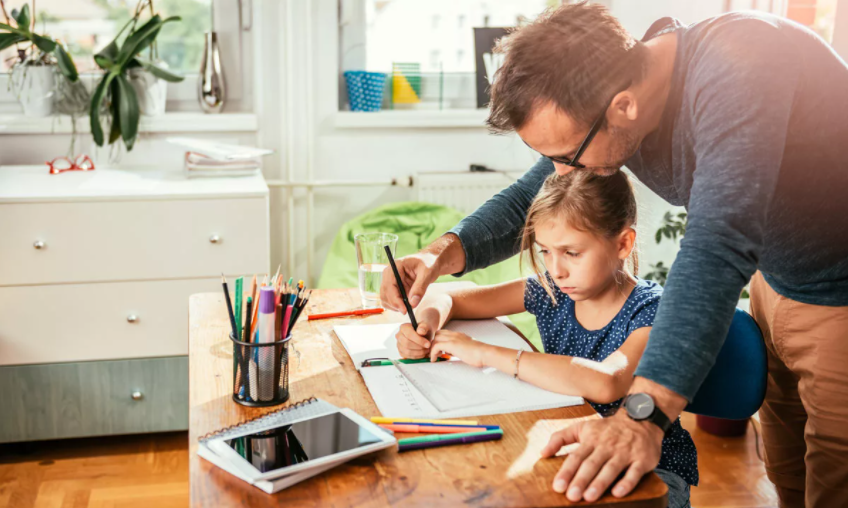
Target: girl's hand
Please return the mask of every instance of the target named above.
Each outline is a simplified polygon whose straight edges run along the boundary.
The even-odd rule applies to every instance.
[[[485,351],[488,346],[483,343],[475,341],[467,335],[449,330],[441,330],[436,332],[434,340],[430,348],[429,355],[433,363],[443,353],[447,353],[458,357],[465,363],[477,367],[485,366],[483,362]]]
[[[412,328],[411,324],[402,324],[396,336],[398,350],[404,358],[413,359],[425,358],[429,355],[431,344],[435,329],[430,323],[420,322],[417,331]]]

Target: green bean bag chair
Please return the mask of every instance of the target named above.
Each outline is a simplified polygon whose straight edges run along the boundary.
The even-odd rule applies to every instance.
[[[442,235],[464,218],[464,214],[452,208],[423,202],[401,202],[384,205],[355,218],[343,225],[335,237],[322,269],[317,288],[341,288],[358,287],[358,271],[354,239],[357,234],[369,232],[397,233],[399,239],[397,249],[397,257],[415,253]],[[439,282],[462,280],[472,281],[479,285],[489,285],[516,279],[521,275],[517,256],[482,270],[475,271],[458,278],[449,275],[440,277]],[[534,316],[525,312],[509,317],[523,333],[541,352],[542,347]]]

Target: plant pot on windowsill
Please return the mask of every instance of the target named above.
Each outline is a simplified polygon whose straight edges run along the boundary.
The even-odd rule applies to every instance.
[[[16,96],[23,109],[24,115],[28,117],[47,117],[53,113],[53,106],[54,92],[56,84],[54,70],[56,65],[38,62],[28,62],[15,66],[11,74],[11,85]]]
[[[170,75],[168,79],[164,79],[148,69],[153,67],[136,67],[128,70],[128,76],[130,83],[137,94],[140,113],[146,116],[159,116],[165,114],[167,99],[168,81],[176,82],[181,77],[174,75]],[[167,72],[168,66],[163,60],[154,62],[156,71]]]

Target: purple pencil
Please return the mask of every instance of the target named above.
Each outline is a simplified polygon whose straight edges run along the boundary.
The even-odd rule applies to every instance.
[[[451,439],[443,439],[435,441],[430,441],[405,444],[399,444],[398,451],[400,452],[437,447],[461,444],[468,444],[472,443],[496,440],[500,440],[504,434],[501,433],[489,433]]]

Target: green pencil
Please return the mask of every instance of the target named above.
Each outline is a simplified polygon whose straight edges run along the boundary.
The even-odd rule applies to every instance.
[[[401,439],[398,440],[398,445],[407,445],[415,443],[430,442],[454,439],[476,436],[486,435],[503,434],[503,429],[498,429],[496,430],[491,430],[463,433],[457,433],[439,434],[417,437]]]

